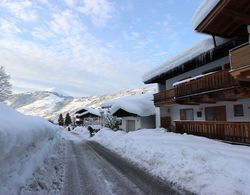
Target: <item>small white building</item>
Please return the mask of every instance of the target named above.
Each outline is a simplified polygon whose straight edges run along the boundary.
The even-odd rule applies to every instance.
[[[152,100],[153,100],[153,95],[151,94],[142,94],[144,95],[139,95],[121,98],[118,100],[114,101],[112,105],[110,110],[112,115],[116,116],[121,119],[122,122],[120,126],[120,129],[127,131],[132,131],[140,129],[149,128],[155,128],[155,107]]]

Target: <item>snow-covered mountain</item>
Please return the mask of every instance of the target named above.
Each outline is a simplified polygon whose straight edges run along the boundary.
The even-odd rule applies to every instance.
[[[96,108],[100,107],[103,102],[120,98],[120,97],[129,96],[145,93],[151,93],[155,91],[155,88],[139,88],[131,90],[124,91],[113,94],[99,96],[81,97],[83,98],[69,96],[55,90],[39,91],[26,93],[14,94],[6,101],[7,104],[14,108],[22,113],[29,115],[39,116],[56,121],[60,113],[65,115],[67,112],[72,113],[78,109],[82,107],[89,107]]]

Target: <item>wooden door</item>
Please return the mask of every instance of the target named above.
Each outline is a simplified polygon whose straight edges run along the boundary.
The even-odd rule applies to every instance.
[[[205,108],[205,117],[206,121],[227,121],[226,112],[226,106],[218,106],[214,107],[209,107]]]

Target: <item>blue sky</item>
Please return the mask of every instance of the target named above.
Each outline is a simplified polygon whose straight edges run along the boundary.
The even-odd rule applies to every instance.
[[[100,95],[143,86],[142,78],[143,74],[185,48],[208,37],[194,32],[192,26],[192,16],[202,0],[74,0],[44,0],[28,1],[0,0],[0,65],[4,66],[7,72],[11,75],[14,92],[18,92],[34,90],[44,90],[54,87],[74,96]]]

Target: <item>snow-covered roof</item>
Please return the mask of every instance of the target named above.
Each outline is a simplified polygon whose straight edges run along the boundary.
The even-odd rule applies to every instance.
[[[113,114],[119,110],[120,109],[121,109],[129,113],[131,113],[135,114],[139,116],[150,116],[155,114],[155,107],[152,100],[153,100],[153,95],[148,93],[149,94],[145,94],[132,96],[121,98],[120,99],[115,101],[112,106],[111,109],[111,114]]]
[[[199,27],[198,26],[207,16],[220,1],[221,0],[204,0],[195,12],[193,16],[193,21],[192,19],[193,27],[195,28]]]
[[[190,47],[184,50],[178,54],[174,57],[171,58],[162,64],[154,68],[150,71],[143,75],[143,82],[146,82],[151,79],[168,71],[174,68],[179,66],[184,63],[198,56],[203,53],[207,52],[212,49],[214,48],[214,47],[213,39],[211,38],[208,39],[207,39],[197,43]],[[226,42],[228,40],[221,38],[216,38],[216,44],[219,45],[220,45]]]
[[[100,111],[97,109],[89,108],[85,108],[87,111],[80,114],[78,114],[76,115],[80,117],[85,115],[88,114],[92,114],[97,116],[101,116]]]
[[[84,112],[88,111],[87,110],[87,108],[86,107],[82,107],[77,109],[76,108],[75,113],[82,111],[82,113],[84,109],[85,111]]]
[[[110,100],[103,102],[101,105],[102,108],[108,108],[112,106],[114,104],[115,100]],[[117,100],[117,99],[116,98],[116,100]]]

